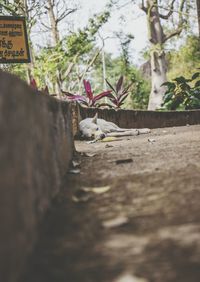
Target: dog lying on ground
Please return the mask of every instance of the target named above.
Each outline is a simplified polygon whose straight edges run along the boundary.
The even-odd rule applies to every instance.
[[[131,136],[135,136],[141,134],[145,134],[150,133],[150,129],[146,128],[140,129],[126,129],[118,127],[117,125],[111,122],[109,122],[103,119],[97,118],[97,114],[92,118],[87,118],[83,120],[79,123],[79,128],[81,135],[82,138],[97,141],[105,138],[106,137],[112,137]]]

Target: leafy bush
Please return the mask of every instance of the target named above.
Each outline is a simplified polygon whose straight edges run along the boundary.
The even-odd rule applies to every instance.
[[[200,77],[200,72],[197,72],[192,75],[191,79],[186,79],[186,78],[182,76],[178,77],[173,80],[175,82],[166,82],[161,85],[166,86],[167,86],[167,89],[164,96],[164,102],[162,106],[162,109],[173,110],[183,110],[196,109],[200,109],[200,80],[196,80]]]
[[[200,40],[198,36],[193,35],[189,35],[186,39],[186,40],[183,44],[178,50],[171,50],[171,51],[167,53],[168,69],[168,77],[170,80],[180,75],[180,73],[185,77],[190,77],[196,70],[200,65]]]
[[[98,105],[98,101],[105,97],[109,97],[110,96],[112,91],[111,90],[105,91],[95,96],[93,93],[90,82],[85,80],[83,80],[85,90],[86,94],[86,96],[81,95],[77,94],[73,94],[69,92],[62,91],[67,97],[70,100],[79,102],[79,103],[84,105],[88,107],[97,107],[101,105]]]
[[[112,105],[117,108],[119,108],[123,105],[125,100],[127,97],[129,93],[130,88],[132,84],[132,83],[127,86],[128,87],[123,88],[123,80],[124,80],[123,76],[120,76],[115,88],[112,84],[111,86],[110,82],[106,79],[106,81],[107,83],[114,93],[114,95],[112,94],[108,97],[110,101],[112,104],[108,106],[112,107]]]

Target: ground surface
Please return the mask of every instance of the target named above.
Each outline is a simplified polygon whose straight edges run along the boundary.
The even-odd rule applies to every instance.
[[[184,282],[200,282],[200,126],[188,126],[152,130],[151,134],[128,138],[118,141],[107,143],[86,144],[85,142],[76,142],[77,151],[90,153],[92,155],[83,154],[78,158],[81,162],[80,167],[80,173],[67,175],[62,192],[55,200],[43,224],[39,241],[30,263],[30,267],[22,282]],[[102,193],[98,194],[82,191],[84,187],[98,187]],[[103,186],[107,186],[108,191],[103,193]],[[76,167],[72,172],[78,172]]]

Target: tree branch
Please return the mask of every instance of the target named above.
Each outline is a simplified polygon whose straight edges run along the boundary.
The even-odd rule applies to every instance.
[[[9,13],[10,11],[13,16],[17,16],[19,14],[15,13],[17,12],[15,11],[11,8],[6,5],[5,6],[2,2],[1,5],[1,7],[8,11]]]
[[[69,11],[64,11],[56,20],[57,24],[58,23],[64,19],[66,17],[77,10],[76,7],[75,9],[67,10]]]
[[[148,9],[144,4],[144,0],[142,0],[141,4],[139,6],[140,10],[141,8],[147,15]]]
[[[182,25],[181,27],[180,27],[175,30],[174,30],[167,35],[166,34],[163,40],[163,44],[164,43],[171,38],[177,35],[180,35],[181,31],[182,33],[183,27]]]
[[[171,4],[170,5],[168,14],[164,15],[159,13],[160,18],[165,19],[165,20],[169,19],[169,17],[173,14],[174,2],[177,0],[172,0]]]
[[[84,73],[81,73],[80,77],[80,81],[83,81],[83,79],[85,75],[89,69],[94,63],[99,55],[103,47],[102,48],[98,50],[91,60],[86,67],[86,69],[82,72]]]
[[[68,77],[72,70],[76,62],[76,61],[80,54],[78,52],[74,57],[72,61],[69,65],[67,69],[63,75],[62,74],[61,82],[63,82],[66,77]]]
[[[185,20],[183,18],[183,13],[184,5],[186,1],[187,0],[182,0],[180,4],[179,13],[179,21],[177,29],[176,29],[172,31],[168,34],[165,35],[163,39],[163,43],[164,43],[171,38],[177,35],[181,35],[180,34],[184,28],[184,24]]]

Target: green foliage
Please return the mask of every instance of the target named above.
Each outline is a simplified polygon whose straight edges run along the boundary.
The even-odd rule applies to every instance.
[[[98,31],[102,26],[104,24],[107,22],[110,16],[110,12],[108,11],[106,11],[98,15],[96,14],[92,17],[94,18],[89,19],[89,24],[87,29],[86,29],[92,37],[95,36]]]
[[[188,36],[184,45],[182,45],[178,51],[173,51],[167,54],[168,68],[168,78],[169,80],[175,77],[181,76],[180,75],[180,74],[185,77],[188,77],[192,75],[200,65],[200,40],[197,36],[191,35],[189,36]]]
[[[130,70],[129,76],[134,83],[132,88],[131,93],[129,104],[128,106],[125,102],[125,106],[126,108],[137,109],[147,109],[148,105],[149,96],[150,92],[150,86],[151,88],[150,81],[148,80],[143,78],[143,77],[139,70],[138,70],[134,67],[133,66]]]
[[[183,110],[196,109],[200,109],[200,72],[195,72],[190,79],[187,79],[183,76],[178,77],[173,80],[173,82],[167,82],[162,85],[168,87],[164,96],[164,102],[162,106],[162,109],[173,110]]]
[[[101,26],[108,20],[109,16],[109,12],[105,12],[100,14],[89,20],[88,25],[84,28],[70,34],[66,36],[54,47],[50,47],[42,48],[39,52],[35,58],[35,67],[33,73],[33,75],[37,81],[39,87],[42,88],[48,83],[51,92],[55,92],[55,86],[58,81],[62,86],[67,87],[72,83],[69,81],[74,81],[78,79],[77,75],[74,71],[70,71],[70,77],[67,72],[70,64],[78,66],[82,66],[85,65],[89,55],[90,56],[92,51],[94,48],[95,39],[95,35],[98,31]],[[75,88],[70,90],[76,91],[80,89]]]

